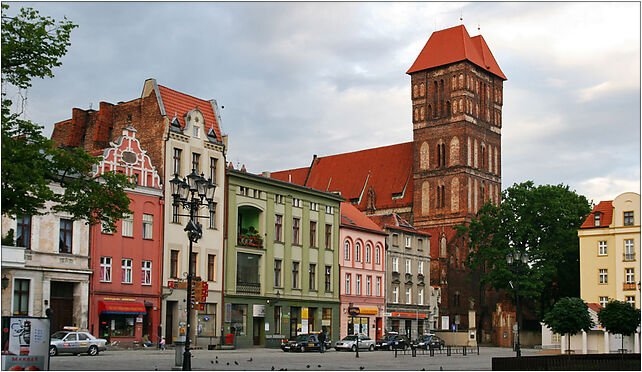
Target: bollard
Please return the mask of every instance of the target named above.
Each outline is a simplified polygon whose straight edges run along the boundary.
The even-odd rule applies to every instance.
[[[464,356],[467,355],[467,351],[466,346],[463,346],[463,354]]]
[[[182,366],[183,364],[183,354],[185,350],[185,336],[179,336],[175,342],[174,340],[175,350],[175,365],[178,366]]]
[[[478,344],[477,347],[477,355],[480,355],[479,346]]]
[[[451,356],[451,346],[447,346],[447,356]]]
[[[413,345],[411,345],[412,353],[412,357],[416,357],[417,355],[416,351],[416,347]]]
[[[434,348],[430,347],[430,356],[433,357],[434,357]]]

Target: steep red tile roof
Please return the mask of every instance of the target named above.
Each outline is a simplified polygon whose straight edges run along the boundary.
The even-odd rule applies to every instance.
[[[368,191],[372,187],[375,194],[375,208],[380,209],[407,206],[411,205],[413,196],[412,167],[413,142],[399,144],[335,155],[315,158],[310,167],[275,172],[271,172],[271,177],[277,179],[298,184],[319,190],[331,192],[339,191],[344,198],[362,210],[367,210]]]
[[[505,80],[507,79],[499,67],[483,37],[480,35],[471,38],[463,25],[459,25],[448,29],[437,31],[432,34],[417,58],[413,64],[407,72],[407,74],[465,60],[469,61]]]
[[[411,224],[402,218],[396,213],[389,213],[391,214],[377,215],[369,215],[368,217],[376,224],[382,228],[391,228],[415,234],[422,235],[430,237],[432,235],[427,232],[415,229]]]
[[[382,233],[383,232],[381,228],[363,213],[349,203],[345,202],[342,202],[340,207],[341,209],[341,225],[349,227],[358,227],[364,229]]]
[[[613,210],[612,201],[602,201],[595,206],[590,214],[589,214],[580,228],[596,228],[607,227],[611,225],[612,221],[613,214]],[[595,215],[596,211],[601,213],[599,226],[595,226]]]
[[[175,114],[181,125],[182,130],[185,126],[185,120],[184,115],[198,106],[198,108],[203,114],[206,126],[205,129],[205,134],[213,127],[218,141],[221,141],[220,129],[211,102],[188,95],[163,86],[159,84],[158,87],[162,100],[165,111],[170,121],[173,119]]]
[[[600,304],[596,303],[589,303],[587,304],[590,309],[597,313],[603,308]]]

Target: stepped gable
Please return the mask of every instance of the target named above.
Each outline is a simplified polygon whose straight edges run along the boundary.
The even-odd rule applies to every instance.
[[[403,143],[347,153],[315,158],[310,167],[300,168],[275,172],[271,172],[271,177],[280,180],[294,183],[326,192],[340,192],[341,196],[361,210],[366,210],[368,198],[373,196],[375,209],[380,209],[411,206],[413,197],[412,166],[413,142]]]
[[[463,25],[459,25],[454,27],[434,32],[430,37],[419,55],[413,64],[407,72],[409,74],[419,71],[467,60],[480,67],[485,70],[490,72],[504,80],[507,80],[497,63],[490,49],[481,35],[471,38]]]
[[[184,115],[197,107],[203,114],[205,122],[205,128],[204,133],[208,132],[211,127],[214,131],[218,141],[222,142],[219,125],[216,119],[216,115],[211,102],[194,97],[174,90],[166,87],[159,84],[158,87],[166,114],[171,121],[174,117],[175,112],[182,129],[185,127],[185,119]]]
[[[602,201],[593,208],[592,212],[588,215],[583,223],[580,228],[602,228],[610,226],[612,222],[613,212],[613,208],[612,201]],[[595,215],[596,211],[601,213],[600,222],[600,226],[595,226]]]
[[[355,227],[359,228],[378,232],[382,232],[382,229],[367,216],[365,214],[349,203],[345,202],[341,202],[341,225],[349,227]]]

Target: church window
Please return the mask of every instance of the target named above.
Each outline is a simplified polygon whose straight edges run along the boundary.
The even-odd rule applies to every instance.
[[[418,95],[418,86],[415,84],[413,87],[413,98],[417,97]]]
[[[441,257],[445,257],[446,255],[446,240],[445,236],[442,236],[440,239],[440,255]]]
[[[451,181],[451,211],[456,213],[459,209],[459,181],[457,177],[454,177]]]
[[[460,99],[459,102],[459,112],[463,112],[464,108],[463,110],[463,99]]]
[[[460,74],[459,77],[459,88],[463,88],[463,78],[464,80],[463,74]]]
[[[459,141],[457,137],[453,137],[451,140],[450,145],[449,166],[457,165],[459,162]]]
[[[432,106],[430,105],[428,105],[427,116],[428,119],[432,119]]]
[[[415,122],[418,121],[418,108],[416,108],[415,107],[414,112],[413,118]]]
[[[422,122],[425,118],[425,109],[426,108],[422,107],[420,109],[420,119]]]
[[[426,91],[426,87],[424,83],[421,83],[420,86],[419,95],[423,97],[424,95],[425,97]]]
[[[481,169],[485,170],[486,168],[486,147],[483,143],[481,146]]]
[[[423,142],[420,148],[420,169],[428,169],[429,167],[429,145],[425,142]]]
[[[478,168],[478,146],[477,139],[474,139],[473,142],[473,166],[476,168]]]
[[[451,114],[451,105],[450,101],[447,101],[446,104],[446,115],[448,118]]]
[[[424,181],[422,185],[422,190],[421,207],[422,215],[428,215],[429,211],[429,199],[430,201],[429,194],[429,189],[430,189],[428,181]]]
[[[454,76],[452,77],[451,86],[451,90],[455,90],[456,89],[456,85],[457,81],[456,76]]]

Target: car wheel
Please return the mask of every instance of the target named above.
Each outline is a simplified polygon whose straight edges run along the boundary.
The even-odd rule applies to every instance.
[[[56,347],[52,345],[51,347],[50,345],[49,352],[50,356],[55,356],[59,353],[58,352]]]
[[[306,352],[306,346],[301,346],[300,349],[301,352]]]
[[[357,348],[356,345],[354,345],[351,347],[351,351],[353,352],[356,352]]]
[[[374,351],[375,348],[374,345],[370,345],[369,347],[369,351]]]
[[[98,348],[94,345],[93,345],[89,347],[88,351],[88,355],[93,356],[95,356],[99,354]]]

